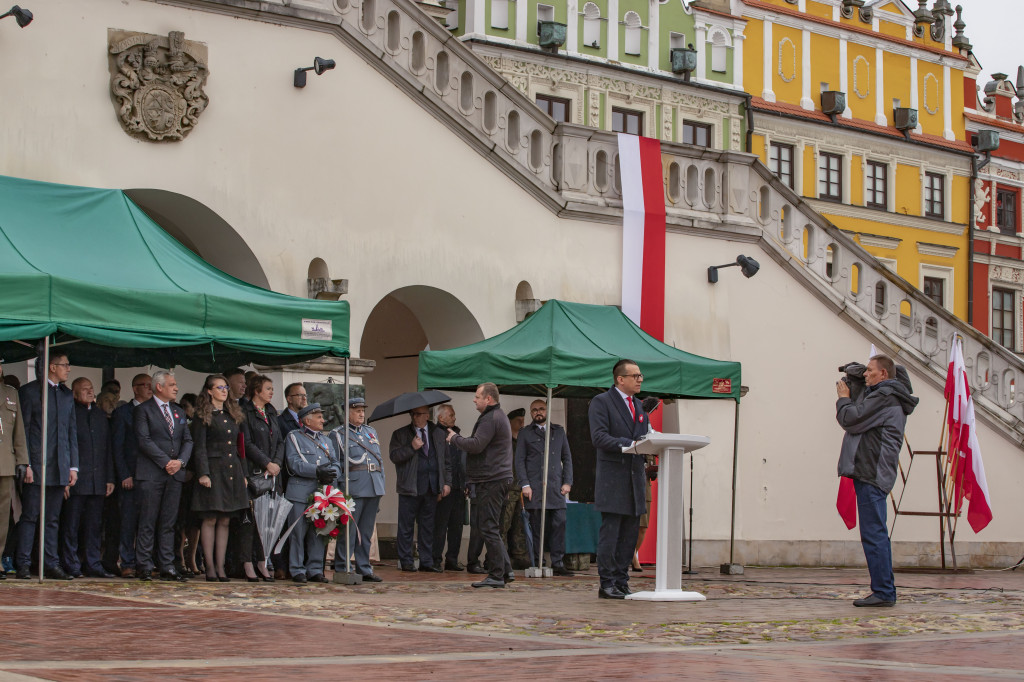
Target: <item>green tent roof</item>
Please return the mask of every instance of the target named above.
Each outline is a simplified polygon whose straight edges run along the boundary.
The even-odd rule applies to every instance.
[[[295,362],[325,355],[348,356],[349,312],[348,302],[327,302],[293,297],[258,288],[217,270],[171,237],[121,191],[59,185],[0,176],[0,355],[10,362],[35,356],[32,341],[52,334],[76,366],[182,366],[206,372],[246,362],[275,363]]]
[[[545,393],[548,386],[558,390],[554,394],[565,397],[588,397],[611,386],[613,366],[621,358],[635,359],[644,375],[643,394],[679,398],[740,398],[741,363],[714,360],[684,352],[657,340],[647,334],[615,307],[581,304],[550,300],[528,319],[502,334],[471,345],[447,350],[422,352],[419,357],[419,386],[421,390],[429,388],[474,391],[479,383],[494,382],[507,394],[532,395]]]

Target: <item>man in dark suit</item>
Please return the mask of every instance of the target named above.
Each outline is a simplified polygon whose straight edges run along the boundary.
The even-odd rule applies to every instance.
[[[291,431],[297,429],[301,426],[298,415],[299,411],[308,405],[307,391],[302,383],[292,383],[287,386],[285,390],[286,405],[284,410],[282,410],[279,417],[279,421],[282,431],[282,435],[286,435]]]
[[[64,383],[70,374],[70,364],[66,353],[55,351],[50,356],[47,375],[48,405],[46,467],[46,482],[42,481],[42,384],[38,379],[23,385],[19,391],[34,482],[23,487],[22,500],[23,510],[18,526],[18,547],[15,559],[18,578],[31,578],[31,556],[40,516],[42,498],[45,494],[45,513],[44,574],[50,578],[64,580],[72,578],[61,569],[58,551],[58,524],[66,487],[75,485],[78,474],[78,444],[72,392]]]
[[[79,377],[72,383],[79,455],[79,475],[76,485],[66,492],[62,533],[62,560],[65,571],[76,578],[86,576],[111,578],[115,576],[103,568],[101,558],[102,520],[105,498],[114,492],[114,477],[110,447],[110,425],[106,413],[96,405],[93,384],[88,378]]]
[[[159,370],[152,375],[153,398],[137,406],[134,412],[134,423],[138,449],[136,476],[139,499],[139,525],[136,546],[138,579],[149,582],[154,565],[153,550],[156,540],[161,580],[183,582],[188,580],[174,569],[174,525],[177,517],[182,485],[185,477],[184,467],[191,456],[193,444],[184,409],[174,402],[178,389],[173,373],[163,370]]]
[[[600,581],[599,598],[623,599],[630,593],[628,572],[638,536],[640,516],[646,511],[645,488],[645,460],[643,456],[623,453],[622,448],[631,446],[649,431],[649,419],[636,395],[641,389],[643,377],[635,361],[622,359],[613,368],[614,387],[591,400],[589,411],[591,438],[596,451],[595,506],[602,516],[597,553],[598,570]]]
[[[562,576],[570,576],[574,574],[564,566],[566,498],[571,489],[573,480],[572,459],[566,432],[560,425],[546,423],[547,407],[545,400],[534,400],[530,406],[532,423],[519,432],[514,460],[517,476],[522,485],[521,491],[528,511],[533,539],[535,565],[540,566],[544,548],[540,548],[541,526],[541,510],[545,509],[545,540],[550,552],[551,564],[554,574]],[[547,473],[544,473],[545,430],[550,428],[550,446]],[[547,480],[547,498],[542,498],[545,476]]]
[[[446,442],[444,446],[446,450],[445,456],[452,473],[450,494],[438,502],[435,518],[435,528],[433,540],[433,566],[441,566],[443,561],[444,570],[463,571],[466,567],[458,562],[463,531],[466,499],[466,453]],[[456,412],[450,404],[443,404],[438,408],[437,423],[444,430],[450,428],[459,433],[456,423]]]
[[[433,541],[436,504],[450,493],[452,480],[450,464],[446,455],[445,433],[429,421],[430,411],[428,407],[419,407],[410,412],[411,424],[393,432],[389,448],[389,457],[396,466],[396,490],[399,496],[397,550],[401,571],[415,571],[413,557],[413,525],[418,525],[417,537],[420,561],[419,570],[440,573],[444,569],[433,562]]]
[[[119,549],[121,576],[127,578],[135,577],[136,555],[136,540],[139,516],[138,493],[135,482],[138,454],[138,444],[134,427],[134,411],[136,407],[152,398],[152,378],[144,373],[135,376],[132,381],[133,400],[115,409],[111,418],[113,464],[119,492],[121,521]]]

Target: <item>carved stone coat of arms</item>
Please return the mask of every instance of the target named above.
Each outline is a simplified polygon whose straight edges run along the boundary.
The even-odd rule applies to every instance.
[[[208,75],[206,44],[185,40],[183,32],[173,31],[164,36],[110,29],[108,33],[111,94],[117,115],[126,133],[139,139],[154,141],[182,140],[193,129],[209,101],[203,89]]]

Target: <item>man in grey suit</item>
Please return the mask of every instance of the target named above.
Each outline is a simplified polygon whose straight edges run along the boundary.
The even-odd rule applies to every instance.
[[[596,450],[595,507],[602,515],[597,552],[598,571],[600,580],[599,598],[622,599],[632,592],[628,588],[629,570],[638,535],[640,516],[646,512],[645,484],[645,456],[623,453],[621,449],[632,445],[649,432],[649,417],[643,410],[641,401],[635,397],[641,388],[643,377],[635,361],[622,359],[613,368],[614,387],[591,400],[589,411],[591,438]]]
[[[535,400],[529,405],[533,423],[519,431],[515,455],[515,467],[518,480],[522,482],[522,494],[526,501],[533,541],[535,565],[540,566],[544,548],[540,548],[541,525],[541,509],[545,509],[545,538],[550,552],[551,564],[554,574],[562,576],[572,576],[572,572],[564,566],[566,498],[571,489],[573,478],[572,459],[565,430],[559,425],[546,423],[547,407],[545,400]],[[550,445],[547,477],[547,496],[542,500],[545,475],[544,470],[545,431],[550,427]]]
[[[50,354],[46,383],[48,392],[47,425],[46,482],[42,481],[42,382],[36,380],[23,385],[19,391],[33,477],[32,483],[24,486],[22,496],[22,514],[17,528],[18,544],[15,560],[18,578],[27,579],[31,577],[31,555],[40,515],[42,496],[45,495],[45,513],[44,574],[50,578],[64,580],[72,579],[61,568],[58,551],[58,527],[65,489],[77,483],[78,467],[78,440],[72,392],[64,383],[70,374],[70,364],[66,353],[55,351]]]
[[[16,478],[30,484],[32,481],[32,472],[28,465],[29,461],[19,395],[17,389],[0,382],[0,548],[5,547],[8,534],[13,490]],[[0,580],[6,579],[6,573],[0,569]],[[2,376],[2,366],[0,366],[0,376]]]
[[[410,410],[411,423],[393,432],[389,447],[389,457],[396,466],[396,489],[399,496],[397,550],[401,571],[413,571],[413,533],[415,524],[420,563],[418,571],[441,573],[443,568],[433,564],[433,544],[435,513],[438,501],[447,496],[451,489],[451,464],[446,455],[445,433],[429,421],[430,411],[427,406]]]
[[[140,581],[150,581],[154,565],[153,550],[156,541],[158,553],[157,559],[161,580],[185,582],[187,578],[176,571],[174,565],[174,525],[177,518],[182,484],[185,478],[184,468],[191,456],[193,444],[184,409],[173,401],[179,390],[173,373],[160,369],[152,375],[153,397],[135,408],[133,417],[138,449],[135,480],[138,490],[139,522],[136,546],[137,576]]]
[[[298,522],[290,539],[289,566],[293,581],[302,584],[309,582],[327,583],[327,578],[323,575],[326,544],[324,540],[305,516],[309,496],[325,484],[333,485],[342,473],[337,452],[330,438],[323,433],[324,421],[323,411],[319,403],[311,403],[298,412],[301,427],[290,432],[285,437],[285,457],[290,476],[287,484],[286,499],[293,503],[288,519],[289,527]]]
[[[379,439],[374,428],[365,424],[366,404],[364,398],[356,397],[349,400],[348,494],[354,499],[354,528],[348,529],[354,553],[356,572],[360,574],[364,582],[382,582],[381,578],[374,573],[369,558],[370,547],[380,500],[385,493],[385,478]],[[335,573],[345,572],[345,556],[346,540],[344,531],[337,537],[334,564]],[[344,427],[340,426],[330,433],[338,453],[344,452],[345,436]],[[342,459],[338,487],[345,491],[344,463]]]

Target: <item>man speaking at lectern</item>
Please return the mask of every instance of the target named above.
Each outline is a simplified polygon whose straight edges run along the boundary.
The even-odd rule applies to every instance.
[[[628,588],[629,570],[638,535],[640,516],[646,512],[645,485],[645,459],[642,455],[624,454],[621,448],[631,446],[649,432],[649,419],[636,395],[641,389],[643,377],[637,364],[633,360],[621,359],[613,368],[613,388],[591,400],[589,411],[591,438],[596,450],[595,507],[602,515],[597,554],[598,571],[600,580],[599,598],[622,599],[632,592]]]

